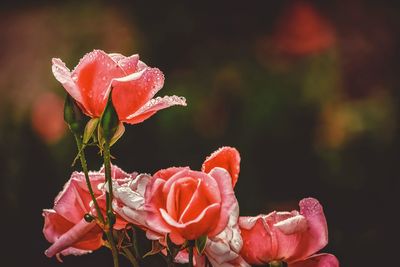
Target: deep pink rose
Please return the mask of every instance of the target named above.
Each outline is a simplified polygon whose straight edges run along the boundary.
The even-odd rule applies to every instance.
[[[87,253],[97,249],[103,245],[102,234],[102,229],[93,221],[90,223],[86,222],[83,217],[87,213],[95,215],[96,213],[92,203],[92,200],[86,184],[84,174],[79,172],[74,172],[69,181],[65,184],[63,189],[56,198],[53,209],[44,209],[43,214],[45,220],[43,231],[45,237],[49,242],[53,243],[45,253],[49,257],[60,254],[65,255],[79,255]],[[102,211],[105,212],[105,197],[104,184],[105,180],[104,171],[102,170],[98,172],[89,172],[90,181],[96,198]],[[116,181],[122,181],[126,179],[131,179],[132,175],[126,173],[117,167],[112,165],[112,178]],[[113,228],[119,229],[123,228],[127,223],[121,218],[117,216],[117,221]]]
[[[232,185],[232,178],[238,173],[229,173],[229,171],[217,165],[212,167],[207,172],[195,171],[191,170],[187,167],[174,167],[158,171],[148,183],[145,195],[145,199],[147,215],[147,223],[150,229],[162,236],[168,234],[173,242],[177,244],[181,244],[186,240],[194,240],[206,234],[209,238],[216,236],[224,230],[228,223],[230,214],[234,211],[237,204]],[[230,149],[224,149],[219,153],[225,153]]]
[[[162,87],[164,83],[164,77],[160,69],[148,67],[144,62],[140,61],[137,54],[128,57],[115,53],[108,54],[101,50],[94,50],[83,57],[72,72],[68,69],[63,61],[57,58],[53,58],[52,62],[53,64],[52,68],[54,76],[63,86],[70,95],[75,99],[82,109],[88,116],[95,117],[100,117],[105,107],[111,87],[113,88],[112,95],[113,103],[121,121],[132,124],[140,123],[153,115],[159,110],[175,105],[186,105],[185,99],[181,97],[173,96],[158,97],[153,99],[153,97]]]
[[[300,201],[300,212],[296,211],[288,212],[273,212],[267,215],[261,215],[254,217],[239,217],[239,224],[243,240],[243,246],[240,253],[246,262],[257,265],[263,265],[273,261],[284,261],[291,267],[334,267],[338,266],[338,261],[333,255],[325,254],[313,255],[325,246],[328,242],[328,233],[326,220],[323,212],[323,208],[317,200],[312,198],[307,198]]]

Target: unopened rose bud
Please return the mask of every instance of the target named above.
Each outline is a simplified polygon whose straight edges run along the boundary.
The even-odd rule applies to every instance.
[[[64,109],[64,120],[68,125],[71,131],[75,134],[81,135],[83,131],[84,127],[84,115],[80,109],[70,95],[67,95],[65,100]]]
[[[102,133],[101,133],[103,138],[109,143],[110,143],[115,133],[117,132],[119,124],[119,120],[118,115],[115,109],[113,104],[111,94],[112,96],[112,92],[111,90],[110,95],[107,104],[103,113],[100,120],[100,124]]]

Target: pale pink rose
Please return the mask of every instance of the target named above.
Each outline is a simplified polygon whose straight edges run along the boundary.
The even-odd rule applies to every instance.
[[[102,229],[93,221],[90,223],[86,222],[83,218],[86,213],[96,215],[92,200],[86,184],[84,174],[80,172],[74,172],[69,180],[56,198],[53,209],[44,209],[43,214],[45,220],[43,231],[45,237],[49,242],[53,243],[45,253],[49,257],[60,254],[65,255],[79,255],[90,252],[99,248],[103,245],[102,234]],[[97,172],[89,172],[89,176],[95,196],[98,201],[101,210],[105,212],[105,196],[104,185],[105,179],[104,170]],[[126,173],[117,167],[112,165],[112,178],[116,181],[125,179],[129,179],[133,176]],[[117,217],[117,221],[113,228],[120,229],[124,227],[127,223],[121,218]]]
[[[140,61],[137,54],[128,57],[115,53],[108,54],[101,50],[94,50],[83,57],[72,72],[68,69],[63,61],[57,58],[53,58],[52,63],[52,68],[54,76],[63,86],[70,95],[74,98],[85,113],[91,117],[100,117],[105,107],[111,88],[113,88],[112,93],[112,100],[119,117],[120,121],[132,124],[140,123],[153,115],[159,110],[175,105],[186,105],[185,99],[177,96],[153,97],[162,87],[164,83],[164,77],[160,69],[148,67],[144,62]]]
[[[228,267],[249,267],[250,265],[245,262],[239,254],[242,247],[243,243],[238,224],[239,212],[239,208],[238,203],[234,210],[230,215],[229,221],[225,229],[221,233],[214,237],[209,238],[206,245],[205,254],[208,259],[213,266]],[[204,265],[198,265],[201,266],[206,266]]]
[[[186,240],[195,240],[201,236],[206,235],[210,238],[214,237],[219,234],[224,230],[228,223],[230,216],[237,206],[237,202],[233,190],[233,177],[237,176],[238,168],[227,169],[216,166],[209,165],[207,172],[194,171],[186,167],[174,167],[158,171],[148,183],[145,195],[145,208],[147,212],[147,223],[150,229],[161,237],[169,234],[172,241],[176,244],[181,244]],[[224,148],[218,153],[230,153],[233,148]],[[232,160],[230,156],[225,157],[221,156],[229,161]],[[224,166],[231,165],[224,162]],[[239,155],[234,159],[240,159]]]
[[[243,246],[240,253],[244,260],[250,264],[260,265],[264,265],[272,261],[284,261],[291,267],[309,266],[328,267],[337,267],[338,263],[334,256],[327,254],[313,255],[328,244],[328,232],[326,220],[323,212],[323,208],[317,200],[312,198],[307,198],[300,201],[300,212],[296,211],[288,212],[272,212],[267,215],[261,215],[254,217],[239,217],[239,224],[243,240]]]
[[[125,220],[138,226],[144,230],[147,230],[148,228],[146,221],[146,212],[144,208],[145,201],[144,197],[147,185],[151,178],[151,176],[146,174],[141,174],[126,180],[122,183],[114,182],[113,185],[113,193],[114,197],[113,202],[113,210],[120,216]]]

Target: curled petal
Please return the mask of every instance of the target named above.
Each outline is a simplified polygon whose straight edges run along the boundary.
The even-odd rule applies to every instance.
[[[88,235],[87,235],[93,228],[98,227],[95,222],[88,223],[83,219],[58,238],[50,247],[50,248],[45,251],[45,254],[47,257],[51,257],[61,252],[66,249],[75,245],[79,242],[84,242]],[[98,238],[88,244],[85,244],[86,250],[93,250],[98,248],[103,244],[99,239],[101,240],[101,233],[102,233],[100,228],[98,228],[97,235]],[[90,235],[90,239],[94,238]]]
[[[308,227],[306,231],[301,234],[301,239],[299,242],[299,246],[290,258],[288,258],[288,262],[299,259],[304,259],[317,252],[328,244],[328,229],[326,219],[321,205],[316,199],[312,198],[306,198],[301,200],[299,204],[300,208],[300,214],[306,218]]]
[[[70,71],[62,60],[58,58],[53,58],[52,61],[52,71],[55,77],[63,86],[70,95],[78,102],[82,105],[84,104],[83,101],[83,97],[79,88],[73,79]]]
[[[239,174],[240,170],[240,154],[235,148],[231,147],[222,147],[216,151],[206,158],[202,166],[202,171],[207,173],[211,171],[215,167],[220,167],[226,169],[229,173],[232,179],[232,183],[233,187],[234,187],[238,179]]]
[[[155,68],[146,67],[137,72],[132,73],[125,78],[119,79],[114,79],[113,84],[113,91],[112,96],[114,105],[121,121],[132,123],[127,120],[130,120],[129,116],[136,113],[151,100],[154,95],[163,87],[164,81],[164,75],[159,69]],[[114,77],[118,78],[122,77]]]
[[[152,99],[146,103],[138,110],[131,114],[128,114],[125,118],[121,119],[124,123],[125,122],[132,124],[136,124],[141,122],[154,115],[157,111],[176,105],[186,106],[186,100],[184,97],[172,96],[166,96],[162,97],[159,97]]]
[[[42,214],[45,220],[44,225],[43,232],[45,237],[49,242],[54,243],[61,235],[69,230],[73,225],[74,224],[67,220],[63,217],[56,213],[56,211],[49,209],[45,209]]]

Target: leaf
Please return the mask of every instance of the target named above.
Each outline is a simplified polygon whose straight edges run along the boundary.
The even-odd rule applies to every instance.
[[[145,258],[148,256],[154,255],[160,252],[161,252],[162,248],[163,250],[164,248],[158,241],[154,240],[152,242],[152,247],[151,251],[148,252],[142,257]]]
[[[207,236],[205,235],[202,236],[195,240],[195,245],[197,250],[200,255],[203,254],[204,251],[206,247],[207,240]]]
[[[176,256],[181,249],[181,248],[182,247],[178,246],[172,242],[169,236],[169,234],[167,234],[166,237],[167,248],[169,253],[172,257],[172,259],[175,259]]]
[[[83,137],[83,143],[86,144],[87,144],[93,135],[93,134],[96,129],[99,122],[99,118],[93,118],[86,124]]]
[[[125,127],[124,127],[123,123],[120,123],[117,129],[117,130],[111,140],[110,145],[111,147],[114,144],[121,138],[125,131]]]

